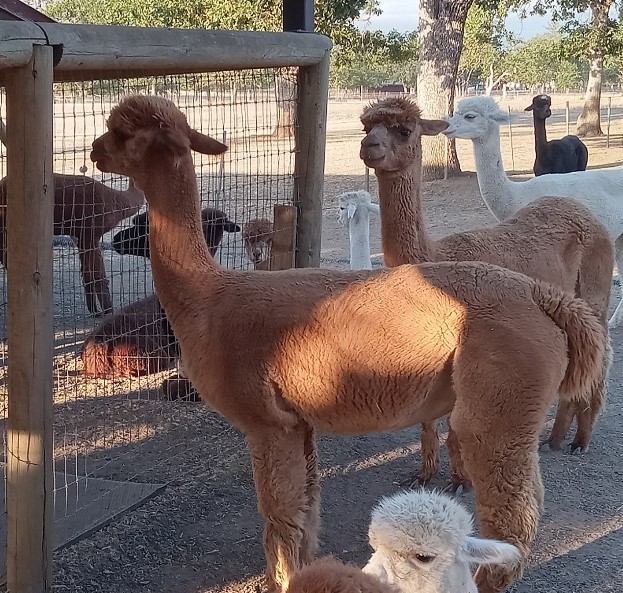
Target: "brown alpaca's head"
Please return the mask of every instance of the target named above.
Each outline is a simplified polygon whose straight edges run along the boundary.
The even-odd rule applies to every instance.
[[[217,155],[227,151],[227,146],[190,128],[185,116],[170,100],[159,97],[135,95],[126,98],[113,108],[107,123],[108,131],[93,142],[91,155],[91,159],[101,171],[123,174],[134,178],[139,187],[143,187],[146,180],[153,175],[154,167],[178,167],[182,158],[190,155],[190,149],[206,154]]]
[[[368,167],[373,168],[377,172],[396,172],[421,162],[421,135],[437,135],[448,126],[447,122],[440,120],[431,120],[423,119],[417,105],[409,99],[400,97],[386,99],[370,105],[365,108],[360,118],[366,135],[361,144],[360,157]]]

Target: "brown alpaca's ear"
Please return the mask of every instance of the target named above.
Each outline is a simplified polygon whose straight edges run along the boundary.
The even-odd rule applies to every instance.
[[[195,130],[191,129],[189,133],[190,145],[192,149],[203,154],[215,155],[219,155],[227,151],[228,146],[206,135],[200,133]]]
[[[166,126],[157,128],[139,129],[126,141],[125,149],[128,157],[135,162],[142,162],[146,157],[147,152],[158,151],[171,153],[177,157],[187,154],[189,150],[189,141],[184,135],[173,131]]]
[[[449,126],[448,122],[444,120],[433,120],[421,119],[419,123],[420,123],[421,131],[422,135],[434,136],[437,135],[444,130]]]

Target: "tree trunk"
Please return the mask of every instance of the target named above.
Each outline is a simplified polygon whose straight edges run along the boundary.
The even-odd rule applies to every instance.
[[[296,113],[296,96],[297,92],[296,81],[296,70],[285,69],[276,73],[275,82],[277,113],[277,120],[275,128],[272,135],[277,138],[286,138],[291,137],[294,133],[294,129]]]
[[[606,34],[608,26],[608,13],[613,0],[608,0],[599,2],[590,2],[592,12],[591,27],[600,34],[595,36],[594,46],[589,51],[589,76],[583,109],[577,121],[577,136],[597,136],[603,134],[600,123],[600,106],[602,83],[603,57],[603,48],[599,39]]]
[[[468,11],[474,0],[420,0],[419,17],[419,35],[420,57],[417,81],[417,100],[425,118],[434,118],[453,113],[455,88],[459,62],[463,44],[463,32]],[[443,179],[446,154],[448,158],[448,176],[456,175],[461,172],[454,140],[449,141],[444,135],[423,138],[423,180]]]

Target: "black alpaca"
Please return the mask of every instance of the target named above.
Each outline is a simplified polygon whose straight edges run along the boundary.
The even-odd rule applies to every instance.
[[[585,144],[575,135],[568,135],[558,140],[547,141],[545,125],[545,121],[551,114],[551,98],[547,95],[538,95],[533,98],[532,103],[524,111],[533,111],[536,157],[533,169],[535,176],[553,173],[565,173],[586,170],[588,159],[588,150]]]

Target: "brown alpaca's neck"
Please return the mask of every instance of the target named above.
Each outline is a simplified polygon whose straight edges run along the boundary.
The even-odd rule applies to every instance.
[[[184,312],[190,304],[203,300],[210,293],[211,283],[219,273],[219,267],[209,253],[203,233],[200,216],[200,207],[194,168],[189,155],[189,162],[174,168],[167,164],[154,167],[151,177],[141,184],[148,202],[150,256],[153,276],[159,298],[175,331],[175,313]]]
[[[534,129],[535,137],[535,149],[537,156],[545,152],[547,144],[546,130],[545,119],[539,118],[533,116]]]
[[[381,229],[385,263],[389,268],[406,263],[419,263],[434,260],[435,244],[428,234],[424,223],[420,191],[421,179],[421,166],[418,164],[402,171],[389,173],[377,172],[381,219]]]

